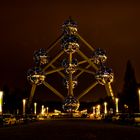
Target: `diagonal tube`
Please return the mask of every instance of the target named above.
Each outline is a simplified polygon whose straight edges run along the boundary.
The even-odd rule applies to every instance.
[[[77,32],[76,34],[81,41],[92,51],[94,51],[94,49],[85,39],[84,41],[84,37],[83,39]]]
[[[51,62],[49,62],[47,66],[43,68],[43,72],[44,71],[50,66],[61,56],[63,56],[61,55],[65,52],[63,51],[62,51],[58,54],[57,54],[55,58],[53,58]]]
[[[36,86],[37,85],[33,84],[31,90],[29,99],[28,103],[28,107],[30,107],[33,97],[35,92]]]
[[[95,75],[95,72],[85,69],[78,67],[77,68],[77,69],[83,72],[84,72]]]
[[[60,70],[64,70],[64,67],[59,67],[61,68],[52,69],[54,70],[46,71],[45,74],[47,75],[57,72],[62,71]]]
[[[78,73],[75,77],[76,80],[80,75],[84,73],[84,71],[82,69],[81,72]],[[91,65],[87,65],[85,69],[88,69],[90,66]]]
[[[43,82],[43,84],[47,87],[55,94],[63,100],[64,100],[64,96],[53,87],[49,84],[47,82]]]
[[[97,66],[85,55],[82,51],[78,50],[77,53],[86,60],[87,60],[88,63],[96,70],[98,70]]]
[[[62,40],[63,36],[63,34],[61,35],[51,44],[47,50],[47,52],[50,52],[57,44],[58,43]]]
[[[62,72],[58,71],[57,71],[59,74],[60,75],[64,78],[65,78],[65,76]],[[53,64],[49,66],[53,68],[53,69],[57,69],[56,68]]]
[[[86,89],[77,97],[78,100],[88,93],[91,89],[92,91],[92,87],[93,89],[98,83],[99,82],[95,82],[93,83]]]
[[[105,88],[107,92],[107,94],[109,97],[110,95],[112,99],[115,100],[112,88],[110,83],[106,83],[108,84],[105,84]]]

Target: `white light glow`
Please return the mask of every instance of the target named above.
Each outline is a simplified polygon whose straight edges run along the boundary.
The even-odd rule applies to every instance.
[[[26,107],[26,99],[24,99],[22,100],[23,104],[23,115],[25,115],[26,109],[25,111]]]
[[[140,89],[138,89],[139,99],[139,113],[140,111]]]
[[[107,114],[107,102],[104,102],[104,114]]]
[[[2,114],[2,113],[3,109],[2,111],[3,99],[3,91],[0,91],[0,114]]]
[[[118,103],[119,99],[117,98],[115,99],[116,103],[116,113],[120,112],[119,111],[118,107]]]
[[[37,112],[37,103],[35,101],[34,106],[34,113],[36,116]]]

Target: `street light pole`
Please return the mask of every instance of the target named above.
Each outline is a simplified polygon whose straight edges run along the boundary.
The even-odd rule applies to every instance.
[[[100,105],[97,105],[97,114],[99,117],[100,113]]]
[[[94,105],[93,108],[93,114],[94,116],[96,112],[95,109],[96,109]]]
[[[37,103],[35,101],[34,106],[34,113],[36,116],[37,112]]]
[[[104,113],[106,116],[107,112],[107,102],[104,102]]]
[[[26,108],[26,99],[24,99],[22,100],[23,104],[23,116],[25,116]]]
[[[117,98],[115,99],[116,103],[116,113],[120,112],[119,111],[118,107],[118,103],[119,99]]]
[[[3,91],[0,91],[0,115],[2,115],[3,109],[2,111],[3,101]]]
[[[42,105],[41,110],[41,114],[44,115],[44,105]]]
[[[140,111],[140,89],[138,90],[139,100],[139,113]]]
[[[48,115],[48,110],[49,108],[47,106],[47,117]]]

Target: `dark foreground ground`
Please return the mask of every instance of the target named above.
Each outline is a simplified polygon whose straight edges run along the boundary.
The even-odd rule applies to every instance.
[[[61,120],[63,119],[60,119],[56,120],[48,120],[30,123],[30,124],[19,125],[10,127],[1,127],[0,130],[0,140],[8,140],[6,139],[13,140],[140,140],[140,127],[131,126],[114,124],[110,123],[106,123],[101,121],[96,121],[84,119],[67,119]]]

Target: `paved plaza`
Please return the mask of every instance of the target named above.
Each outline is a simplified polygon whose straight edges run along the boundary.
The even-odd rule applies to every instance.
[[[44,140],[42,139],[49,140],[98,140],[139,140],[140,138],[140,127],[137,126],[123,125],[114,124],[100,121],[96,121],[85,119],[72,119],[66,118],[68,119],[57,119],[34,122],[32,123],[14,126],[8,127],[1,127],[0,130],[0,139],[7,140],[7,139],[11,140],[29,140],[27,139],[34,140]]]

